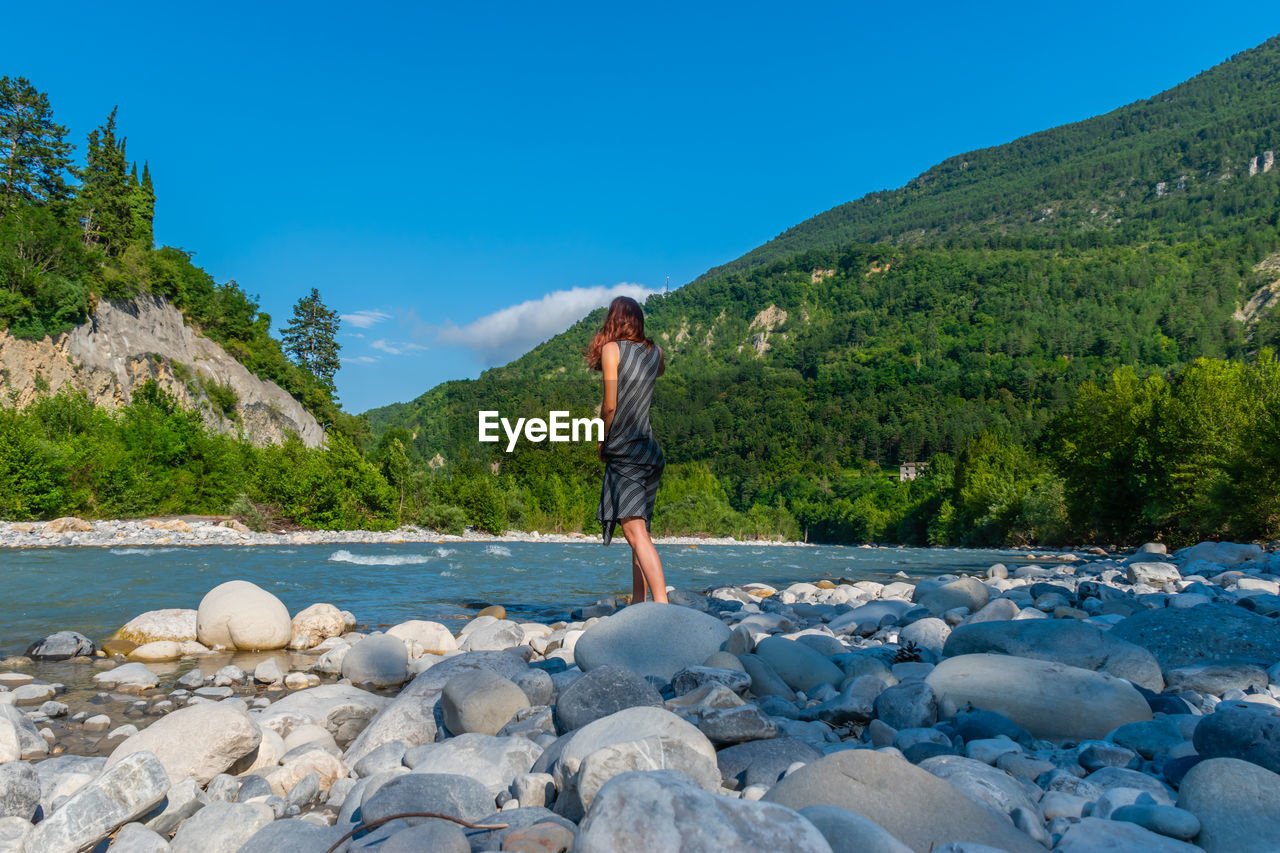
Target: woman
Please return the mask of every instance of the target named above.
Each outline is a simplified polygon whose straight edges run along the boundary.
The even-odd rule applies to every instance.
[[[604,438],[597,451],[606,468],[597,517],[603,526],[603,539],[606,546],[611,542],[615,526],[620,524],[632,551],[633,585],[632,603],[644,602],[649,592],[656,602],[667,603],[666,586],[661,562],[649,534],[655,498],[664,465],[663,454],[650,426],[649,411],[655,380],[665,371],[664,354],[644,332],[644,317],[638,301],[621,295],[613,300],[604,323],[585,352],[589,367],[603,372],[603,399],[600,412],[604,423]]]

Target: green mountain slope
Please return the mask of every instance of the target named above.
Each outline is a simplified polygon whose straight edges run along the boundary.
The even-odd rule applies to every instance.
[[[1034,450],[1050,420],[1071,405],[1082,382],[1101,381],[1122,365],[1144,372],[1175,370],[1199,357],[1240,358],[1280,341],[1278,314],[1257,308],[1278,276],[1273,256],[1280,250],[1280,173],[1266,153],[1280,148],[1280,39],[1274,39],[1155,98],[1091,119],[948,160],[896,191],[871,195],[804,222],[770,243],[646,305],[650,332],[668,350],[670,367],[655,396],[654,423],[675,471],[710,470],[735,511],[786,509],[817,537],[834,539],[901,538],[919,542],[942,511],[937,488],[927,497],[888,485],[884,472],[907,460],[934,458],[937,472],[964,461],[982,436],[998,435],[1015,445],[1027,482],[1039,482]],[[604,313],[599,311],[513,362],[471,381],[447,382],[413,401],[368,412],[376,435],[402,428],[421,459],[443,458],[446,472],[493,469],[539,519],[551,514],[589,527],[598,467],[591,447],[524,445],[514,453],[476,442],[476,411],[494,408],[509,416],[542,415],[553,405],[587,413],[598,402],[598,378],[586,370],[580,354]]]
[[[1260,201],[1240,192],[1240,178],[1263,166],[1266,151],[1280,150],[1280,42],[1279,36],[1158,95],[1093,118],[1023,137],[1004,145],[964,153],[943,161],[899,189],[874,193],[819,214],[733,262],[709,272],[704,278],[761,264],[808,249],[834,247],[856,242],[920,242],[957,241],[981,244],[1091,245],[1147,239],[1194,238],[1210,233],[1227,233],[1235,218],[1227,200]]]

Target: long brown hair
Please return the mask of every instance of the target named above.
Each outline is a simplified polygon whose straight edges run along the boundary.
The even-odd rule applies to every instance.
[[[652,339],[645,336],[643,312],[640,305],[635,299],[625,296],[618,296],[611,303],[605,321],[587,348],[585,354],[588,365],[592,370],[602,370],[602,348],[609,342],[626,340],[645,343],[647,349],[652,350],[654,343]]]

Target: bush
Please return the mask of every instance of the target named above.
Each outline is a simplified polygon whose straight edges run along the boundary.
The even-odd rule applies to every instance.
[[[416,523],[420,526],[441,533],[451,535],[460,535],[465,532],[467,520],[466,512],[461,508],[456,506],[443,504],[436,504],[423,507],[417,516]]]

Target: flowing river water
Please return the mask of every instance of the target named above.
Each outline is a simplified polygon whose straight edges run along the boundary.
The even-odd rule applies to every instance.
[[[246,579],[276,594],[293,613],[315,602],[328,602],[354,613],[363,627],[373,629],[413,618],[440,620],[455,630],[480,606],[500,603],[516,619],[565,620],[572,609],[630,589],[630,550],[620,544],[606,549],[597,543],[433,543],[230,547],[44,548],[0,551],[4,594],[0,598],[0,655],[21,654],[29,643],[55,630],[76,630],[100,642],[138,613],[159,608],[196,608],[206,591],[227,580]],[[996,561],[1018,566],[1034,560],[1024,551],[817,546],[805,547],[739,545],[659,545],[669,585],[698,590],[720,585],[759,582],[775,584],[832,579],[887,581],[898,572],[917,578],[958,571],[981,572]],[[1057,562],[1043,554],[1038,562]]]

